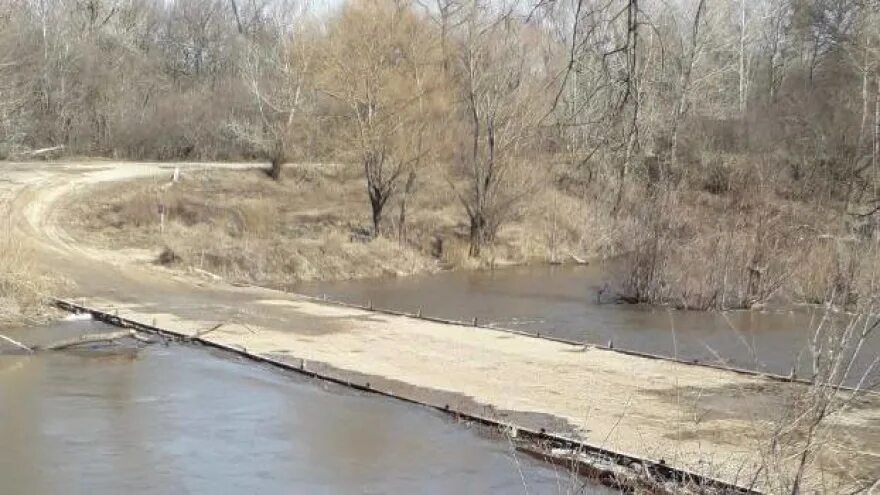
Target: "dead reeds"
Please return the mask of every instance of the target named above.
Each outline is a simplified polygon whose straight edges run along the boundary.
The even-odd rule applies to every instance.
[[[45,303],[52,288],[57,286],[57,281],[42,273],[36,268],[31,250],[14,236],[12,229],[13,221],[8,212],[0,212],[0,325],[15,325],[27,323],[38,323],[46,320],[49,311]]]

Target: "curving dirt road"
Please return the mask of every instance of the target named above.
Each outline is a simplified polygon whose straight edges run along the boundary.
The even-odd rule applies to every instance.
[[[300,296],[252,287],[237,287],[196,275],[174,272],[151,264],[156,253],[134,250],[114,252],[78,243],[68,235],[58,215],[71,193],[100,183],[158,175],[170,177],[173,166],[180,166],[184,175],[200,167],[248,167],[242,164],[94,163],[0,164],[0,200],[10,205],[16,221],[16,231],[34,250],[41,265],[75,282],[66,297],[140,321],[192,334],[224,324],[202,338],[293,361],[305,360],[310,366],[428,402],[451,405],[482,415],[497,415],[524,426],[577,435],[594,444],[747,485],[755,472],[771,468],[765,459],[773,418],[779,416],[785,400],[802,387],[711,369],[534,339],[497,331],[448,325],[322,304]],[[824,479],[812,478],[809,483],[829,492],[880,479],[880,400],[872,396],[830,420],[832,426],[823,437],[824,450],[818,456]],[[781,470],[790,471],[791,462],[785,461]]]

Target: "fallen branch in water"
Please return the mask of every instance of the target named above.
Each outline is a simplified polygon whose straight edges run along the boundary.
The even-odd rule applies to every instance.
[[[197,332],[196,333],[193,337],[194,338],[199,338],[220,328],[227,323],[225,322],[221,322],[208,329]]]
[[[33,354],[34,350],[27,346],[23,344],[4,335],[0,334],[0,339],[2,339],[8,342],[17,347],[27,351],[28,352]]]
[[[87,334],[74,338],[60,341],[44,346],[35,347],[35,350],[48,351],[52,351],[61,350],[76,346],[95,343],[108,343],[123,338],[131,337],[135,332],[132,330],[126,330],[109,333],[93,334]]]
[[[577,264],[580,265],[586,265],[590,263],[584,258],[577,256],[573,253],[569,253],[570,258]]]
[[[150,343],[154,343],[151,339],[141,336],[134,330],[124,330],[115,332],[95,334],[87,334],[42,346],[35,346],[32,351],[55,351],[62,350],[77,346],[98,343],[110,343],[125,338],[132,338],[141,342]]]
[[[98,343],[110,343],[125,338],[132,338],[138,341],[146,343],[155,343],[152,339],[140,335],[134,330],[124,330],[115,332],[95,334],[87,334],[72,338],[59,341],[46,345],[29,347],[4,335],[0,334],[1,339],[13,345],[30,353],[34,353],[40,351],[55,351],[62,350],[77,346]]]
[[[155,340],[148,337],[142,335],[135,331],[132,331],[131,336],[134,339],[140,342],[147,344],[151,344],[155,343]]]

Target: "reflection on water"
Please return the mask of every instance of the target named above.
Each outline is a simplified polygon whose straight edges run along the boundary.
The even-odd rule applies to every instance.
[[[788,375],[794,362],[799,362],[799,376],[805,376],[808,364],[807,348],[815,321],[821,314],[814,310],[701,312],[605,303],[599,304],[596,298],[597,291],[605,282],[605,271],[599,266],[538,266],[474,272],[448,272],[435,275],[408,278],[301,284],[292,289],[297,292],[360,304],[371,301],[375,307],[396,309],[414,313],[421,309],[424,315],[467,321],[474,317],[501,327],[513,328],[598,344],[613,343],[614,347],[702,361],[721,362],[740,367],[763,370]],[[858,376],[880,352],[880,335],[876,335],[861,352],[862,358],[851,374]]]
[[[524,483],[530,493],[571,493],[574,481],[565,473],[519,455],[515,459],[506,444],[480,436],[434,412],[374,396],[355,393],[207,351],[188,347],[155,345],[142,349],[56,353],[33,356],[0,355],[0,493],[38,495],[51,493],[78,494],[377,493],[524,493]],[[10,333],[15,338],[31,343],[110,328],[91,322]],[[585,493],[611,493],[605,489],[589,486]]]

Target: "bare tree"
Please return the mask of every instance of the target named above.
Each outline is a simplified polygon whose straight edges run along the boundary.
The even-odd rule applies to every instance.
[[[680,61],[680,81],[677,89],[678,96],[673,115],[671,130],[671,161],[673,165],[677,165],[678,159],[678,144],[680,122],[685,115],[687,110],[690,86],[694,68],[700,56],[703,45],[701,38],[701,30],[703,26],[707,0],[698,0],[692,17],[689,41],[683,49],[682,57]]]
[[[23,140],[28,129],[27,116],[27,101],[24,89],[22,54],[16,50],[7,50],[0,55],[0,160],[15,153]],[[16,32],[15,21],[10,18],[0,18],[0,47],[14,47],[15,38],[21,34]]]
[[[307,14],[304,4],[295,9],[284,9],[277,13],[279,19],[272,19],[273,29],[261,35],[251,35],[247,41],[247,52],[243,73],[254,99],[260,119],[260,127],[241,130],[243,137],[269,156],[270,164],[268,175],[275,181],[281,180],[283,165],[295,155],[302,155],[302,149],[307,138],[302,129],[315,126],[309,125],[297,126],[303,119],[316,116],[302,114],[314,107],[314,96],[315,34],[307,25]],[[252,31],[241,24],[237,7],[235,11],[236,21],[240,29]]]
[[[627,176],[631,167],[631,162],[640,147],[640,130],[641,94],[639,72],[640,29],[641,25],[640,18],[642,14],[638,0],[627,0],[624,6],[615,17],[621,17],[625,19],[625,23],[622,36],[623,40],[617,40],[614,48],[603,54],[603,58],[610,64],[615,64],[614,59],[622,59],[622,77],[617,78],[622,85],[621,93],[617,104],[618,112],[623,121],[621,138],[623,143],[624,153],[623,158],[619,166],[617,191],[614,201],[613,212],[615,216],[619,213]],[[614,65],[607,65],[608,69],[613,70]]]
[[[419,2],[422,7],[439,28],[440,48],[444,72],[450,69],[450,59],[449,46],[450,40],[462,23],[461,15],[466,4],[459,0],[434,0],[433,3],[429,2]]]
[[[516,178],[516,169],[523,166],[527,156],[526,152],[542,109],[544,89],[540,84],[542,68],[538,63],[525,38],[528,29],[518,21],[509,17],[485,18],[478,12],[484,7],[474,0],[469,6],[468,19],[459,49],[458,65],[455,77],[462,102],[461,108],[466,138],[460,157],[462,169],[466,178],[466,186],[458,194],[469,219],[470,256],[479,256],[483,247],[493,241],[500,226],[527,190]]]
[[[424,61],[432,62],[430,32],[408,4],[398,4],[382,0],[368,0],[361,3],[348,4],[330,26],[322,59],[320,90],[341,104],[342,145],[344,149],[359,160],[363,169],[370,207],[374,235],[380,235],[385,207],[398,190],[401,180],[422,161],[424,150],[424,115],[419,114],[419,105],[424,103],[424,94],[432,88],[425,81]]]

